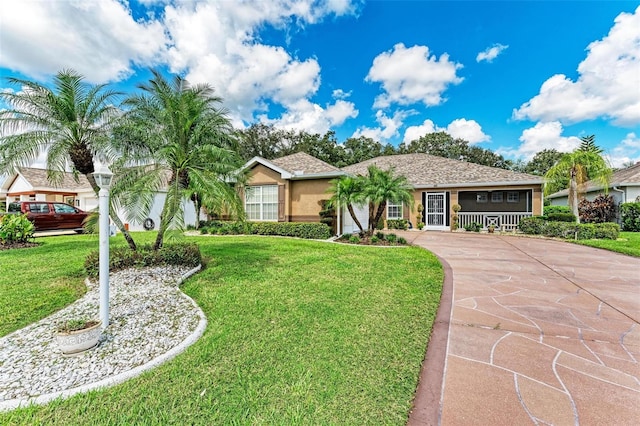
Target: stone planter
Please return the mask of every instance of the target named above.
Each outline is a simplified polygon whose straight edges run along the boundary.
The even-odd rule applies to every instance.
[[[59,331],[55,333],[55,338],[57,343],[63,354],[77,354],[95,347],[98,343],[101,333],[101,320],[92,325],[84,329],[66,332]]]

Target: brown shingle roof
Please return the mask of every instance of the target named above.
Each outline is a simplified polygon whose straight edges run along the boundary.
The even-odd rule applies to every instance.
[[[625,186],[630,184],[633,186],[640,185],[640,162],[622,170],[618,170],[612,174],[609,185],[609,188],[616,186]],[[586,192],[596,191],[603,188],[602,183],[595,180],[591,180],[585,183]],[[550,198],[554,198],[566,196],[568,195],[568,189],[564,189],[548,196]]]
[[[387,170],[393,167],[396,174],[405,176],[412,185],[416,187],[492,183],[498,184],[515,183],[542,183],[543,179],[539,176],[515,172],[498,168],[492,167],[420,153],[377,157],[363,162],[348,166],[341,169],[351,174],[366,175],[368,165],[374,164],[383,170]]]
[[[47,178],[47,170],[43,169],[21,167],[18,169],[21,175],[31,184],[34,189],[52,188],[70,190],[76,192],[86,190],[91,190],[91,186],[84,175],[78,175],[78,181],[77,183],[72,173],[67,172],[63,173],[62,181],[60,183],[56,184],[51,183]]]
[[[316,174],[332,172],[340,172],[340,169],[331,165],[308,154],[303,152],[299,152],[294,154],[289,155],[272,160],[269,160],[271,163],[293,174],[296,172],[300,171],[306,174]]]

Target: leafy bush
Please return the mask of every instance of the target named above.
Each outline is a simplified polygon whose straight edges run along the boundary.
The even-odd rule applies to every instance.
[[[177,265],[195,267],[202,263],[202,257],[198,246],[193,243],[178,243],[174,244],[166,244],[159,250],[153,250],[151,245],[147,245],[138,247],[137,251],[133,251],[128,247],[115,247],[110,250],[110,255],[109,268],[111,272],[134,267],[141,267],[161,265]],[[85,261],[85,270],[88,276],[93,277],[97,277],[99,273],[99,251],[96,250],[89,253]]]
[[[576,239],[617,239],[621,228],[615,223],[581,224],[565,222],[549,221],[541,217],[528,217],[520,220],[519,228],[523,233],[533,235],[542,235],[550,237]]]
[[[407,240],[403,237],[398,237],[397,242],[399,244],[403,244],[401,245],[407,244]]]
[[[390,243],[395,243],[397,240],[397,236],[398,235],[390,233],[392,234],[386,234],[385,239]]]
[[[417,228],[420,230],[422,230],[424,228],[425,224],[424,222],[418,222],[417,224]]]
[[[8,214],[2,216],[0,219],[0,243],[4,244],[21,243],[26,243],[33,239],[35,230],[34,224],[30,222],[25,214]]]
[[[349,237],[349,242],[355,244],[359,244],[360,242],[361,241],[359,236],[354,234]]]
[[[543,214],[546,216],[553,213],[567,213],[571,214],[571,210],[569,206],[548,205],[550,206],[544,206]]]
[[[575,223],[576,221],[576,217],[571,213],[557,212],[555,213],[550,213],[546,216],[546,220],[550,221],[565,222],[571,222]]]
[[[246,222],[238,221],[234,222],[216,220],[203,223],[203,229],[207,229],[209,234],[226,235],[237,235],[241,234],[248,235],[269,235],[286,236],[310,239],[328,239],[331,235],[331,229],[328,225],[323,223],[303,222]]]
[[[390,229],[407,230],[408,228],[408,221],[405,219],[391,219],[387,220],[387,228]]]
[[[385,238],[385,234],[382,232],[376,232],[375,236],[380,240],[384,240]]]
[[[640,232],[640,202],[633,202],[629,203],[624,203],[620,205],[621,219],[622,223],[622,227],[624,231],[636,232]]]
[[[579,214],[582,223],[605,223],[614,221],[616,216],[616,205],[612,196],[598,195],[592,202],[586,199],[582,199],[579,204]]]
[[[482,224],[476,222],[472,222],[472,223],[465,225],[464,228],[466,231],[479,232],[482,228]]]
[[[375,235],[371,237],[370,240],[371,243],[374,244],[378,243],[381,240],[376,236]]]

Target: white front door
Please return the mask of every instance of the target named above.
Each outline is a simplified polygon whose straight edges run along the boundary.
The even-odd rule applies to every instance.
[[[446,194],[444,192],[436,193],[427,192],[425,202],[425,216],[426,221],[425,225],[428,230],[447,230],[445,216],[446,212],[445,207],[446,206],[445,199]]]

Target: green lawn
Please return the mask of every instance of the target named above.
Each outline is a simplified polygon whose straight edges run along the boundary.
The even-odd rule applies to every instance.
[[[405,424],[441,292],[442,270],[435,257],[422,249],[411,247],[392,249],[352,246],[279,238],[257,237],[191,237],[199,243],[208,263],[206,269],[186,282],[182,288],[202,307],[210,323],[201,339],[176,359],[135,379],[101,392],[94,392],[44,406],[22,409],[0,415],[0,424],[335,424]],[[49,269],[53,256],[64,248],[69,258],[81,257],[97,243],[88,236],[47,239],[43,247],[23,251],[22,259]],[[74,290],[81,280],[81,259],[58,273],[66,286]],[[31,315],[21,299],[12,302],[32,321],[45,314]],[[5,269],[5,258],[13,259],[14,253],[0,252],[0,263]],[[15,282],[31,288],[26,276]]]
[[[621,232],[617,240],[581,240],[575,241],[579,244],[600,248],[626,254],[631,256],[640,257],[640,232]]]

